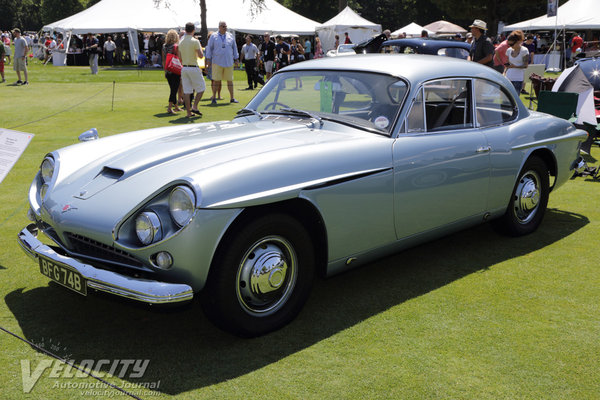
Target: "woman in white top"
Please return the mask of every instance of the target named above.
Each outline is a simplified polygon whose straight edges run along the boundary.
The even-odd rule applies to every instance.
[[[505,76],[510,80],[517,91],[520,94],[523,87],[524,75],[524,69],[528,66],[529,60],[529,52],[527,48],[521,45],[524,41],[524,35],[520,32],[513,32],[507,39],[508,43],[513,43],[511,47],[505,52],[508,59],[508,63],[506,66]]]

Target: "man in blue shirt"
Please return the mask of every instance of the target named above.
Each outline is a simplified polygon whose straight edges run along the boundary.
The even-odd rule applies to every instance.
[[[230,103],[239,103],[234,97],[233,86],[233,66],[238,67],[239,55],[234,37],[231,33],[227,32],[227,23],[222,20],[219,24],[219,29],[217,33],[210,36],[206,49],[206,66],[212,68],[212,93],[211,104],[216,106],[216,94],[221,88],[222,84],[221,80],[226,80],[230,96]]]

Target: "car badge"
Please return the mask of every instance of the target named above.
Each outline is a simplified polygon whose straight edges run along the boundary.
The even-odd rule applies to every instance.
[[[65,213],[72,210],[77,210],[77,208],[69,204],[65,204],[62,208],[61,213]]]

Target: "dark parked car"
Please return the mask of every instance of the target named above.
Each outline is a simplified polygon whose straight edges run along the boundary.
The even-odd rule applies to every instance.
[[[469,55],[471,45],[465,42],[454,40],[446,40],[430,38],[407,38],[405,39],[396,39],[383,42],[380,46],[378,52],[381,53],[405,53],[427,54],[445,56],[463,59],[467,59]]]

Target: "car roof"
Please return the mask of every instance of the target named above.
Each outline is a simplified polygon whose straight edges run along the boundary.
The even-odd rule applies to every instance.
[[[360,71],[381,73],[405,78],[414,84],[436,78],[447,77],[478,77],[500,82],[503,76],[490,67],[474,62],[448,57],[433,55],[411,54],[363,54],[343,57],[329,57],[297,63],[284,68],[283,71],[324,69],[331,70]]]
[[[467,43],[462,41],[441,39],[429,38],[405,38],[403,39],[394,39],[385,41],[381,46],[402,46],[425,47],[431,47],[437,49],[447,47],[456,47],[463,48],[469,50],[471,45]]]

